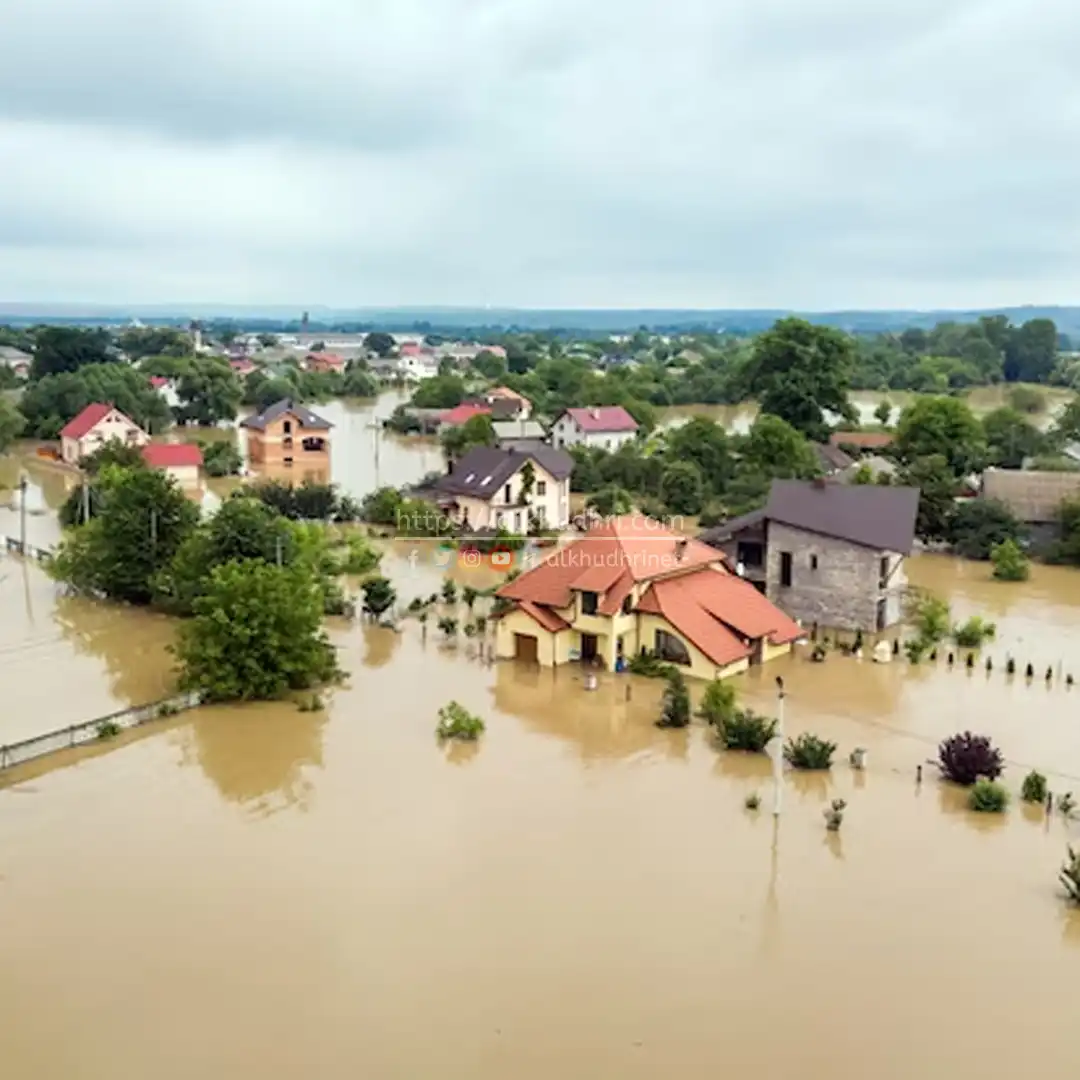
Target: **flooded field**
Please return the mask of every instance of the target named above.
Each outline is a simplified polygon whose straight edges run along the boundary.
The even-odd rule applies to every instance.
[[[575,669],[539,672],[504,663],[490,667],[419,632],[336,626],[333,632],[352,677],[319,714],[280,705],[205,710],[129,735],[99,752],[56,758],[5,778],[0,800],[0,1014],[5,1075],[36,1080],[178,1080],[195,1075],[278,1078],[439,1077],[467,1080],[743,1075],[950,1080],[1000,1073],[1070,1078],[1080,1066],[1075,1000],[1080,961],[1080,914],[1066,909],[1055,882],[1070,827],[1015,805],[1005,819],[975,818],[931,773],[919,788],[913,774],[942,736],[969,725],[994,736],[1011,762],[1005,781],[1015,791],[1028,763],[1050,771],[1052,788],[1080,790],[1080,690],[1042,683],[1041,669],[1059,663],[1080,677],[1080,573],[1039,568],[1027,586],[991,583],[986,567],[927,556],[911,561],[909,576],[950,596],[956,617],[979,611],[999,623],[996,672],[861,662],[835,655],[819,666],[798,658],[741,680],[744,701],[771,710],[775,673],[788,677],[787,726],[869,748],[869,771],[787,778],[780,822],[774,828],[768,760],[718,753],[700,726],[680,733],[656,730],[659,684],[608,675],[589,693]],[[80,720],[99,707],[157,697],[167,679],[166,622],[59,600],[39,571],[0,561],[0,651],[5,697],[0,742],[29,719]],[[441,748],[432,738],[436,710],[452,697],[485,716],[489,729],[477,746]],[[433,592],[443,574],[426,548],[394,547],[386,560],[403,598]],[[842,832],[826,834],[820,810],[834,796],[850,803]],[[1032,685],[1001,671],[1008,652],[1040,669]],[[763,811],[742,808],[749,791],[763,794]],[[482,571],[455,570],[458,579],[487,584]]]

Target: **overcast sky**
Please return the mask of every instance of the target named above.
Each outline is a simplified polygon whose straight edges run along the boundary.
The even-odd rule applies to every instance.
[[[0,301],[178,302],[559,307],[955,307],[1026,303],[1080,303],[1080,3],[1067,0],[0,0]]]

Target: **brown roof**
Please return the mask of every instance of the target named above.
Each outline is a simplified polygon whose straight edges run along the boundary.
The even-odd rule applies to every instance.
[[[849,445],[864,449],[878,449],[892,445],[894,438],[893,434],[880,432],[844,431],[833,431],[830,436],[829,442],[831,446],[840,447]]]
[[[845,470],[854,464],[854,460],[837,445],[814,443],[813,449],[823,470],[829,472]]]
[[[919,497],[918,488],[910,487],[842,484],[822,481],[773,480],[765,512],[767,520],[879,550],[908,554],[912,548]]]
[[[557,632],[568,628],[569,624],[552,610],[524,601],[519,604],[520,609],[530,616],[544,629],[550,632]]]
[[[983,473],[982,496],[1004,502],[1018,519],[1026,523],[1041,524],[1056,521],[1061,503],[1066,500],[1080,498],[1080,473],[1070,472],[1023,470],[1009,470],[992,468]]]

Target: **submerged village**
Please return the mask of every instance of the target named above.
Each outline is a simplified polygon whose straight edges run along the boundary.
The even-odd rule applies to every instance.
[[[1041,1030],[1047,1075],[1076,1071],[1074,988],[1080,951],[1080,502],[1080,347],[1047,320],[983,319],[862,335],[785,317],[758,335],[641,329],[631,333],[381,331],[297,324],[255,331],[239,324],[0,327],[0,926],[0,1012],[17,1026],[14,1076],[62,1075],[66,1050],[47,1037],[51,1009],[76,1022],[83,1075],[153,1075],[168,1024],[133,988],[166,971],[165,1006],[186,1009],[212,1046],[244,1045],[244,1067],[280,1076],[258,1050],[264,1025],[298,1023],[297,1059],[314,1068],[327,1046],[394,1076],[402,1031],[424,1025],[431,1045],[413,1050],[411,1076],[437,1069],[442,1051],[497,1064],[504,1037],[545,1072],[552,1032],[602,1075],[650,1075],[636,1060],[719,1061],[702,1029],[727,1015],[750,1064],[761,1051],[766,1000],[783,1007],[791,1035],[768,1061],[794,1068],[852,1056],[834,1075],[913,1076],[929,1054],[957,1075],[988,1052],[1001,1069],[1026,1068],[1025,1032]],[[1041,989],[960,1039],[956,1029],[987,1019],[957,988],[974,973],[1017,990],[1034,971]],[[828,1049],[807,1050],[809,994],[835,1002]],[[640,1007],[657,963],[672,968],[667,1021]],[[869,968],[891,991],[889,1016],[860,1007]],[[177,1035],[171,1052],[177,1076],[209,1060]],[[137,1021],[122,1050],[105,1032],[117,1007]],[[511,948],[522,970],[500,973],[498,956]],[[931,946],[941,969],[909,963]],[[575,1023],[559,1003],[574,994]]]

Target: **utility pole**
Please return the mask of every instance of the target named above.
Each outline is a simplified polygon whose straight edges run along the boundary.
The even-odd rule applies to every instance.
[[[279,535],[276,540],[276,563],[279,568],[283,566],[283,545],[281,536]]]
[[[373,421],[366,426],[373,432],[374,442],[375,484],[377,490],[380,486],[380,453],[381,449],[380,434],[382,424],[376,416]]]
[[[20,534],[21,554],[25,559],[27,555],[26,548],[27,541],[26,536],[27,497],[28,481],[25,474],[21,476],[19,484],[20,496]]]
[[[151,510],[150,523],[150,534],[152,544],[156,552],[157,536],[157,514],[156,510]]]
[[[774,798],[773,815],[778,818],[781,812],[783,779],[784,714],[785,700],[785,691],[783,678],[778,676],[776,682],[778,692],[776,740],[775,750],[773,758],[774,774]]]
[[[82,484],[82,520],[84,525],[89,521],[90,513],[90,495],[89,486],[85,475]]]

